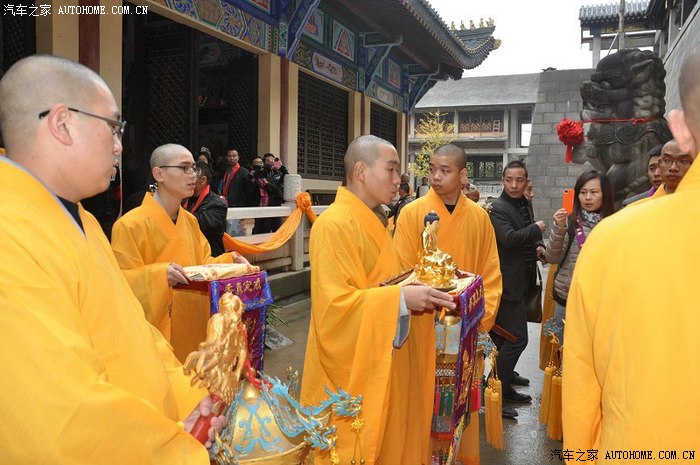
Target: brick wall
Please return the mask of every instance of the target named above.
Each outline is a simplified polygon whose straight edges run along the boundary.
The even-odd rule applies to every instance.
[[[560,142],[556,133],[556,125],[564,118],[579,120],[582,107],[582,100],[580,94],[580,88],[582,81],[590,79],[593,69],[580,69],[578,70],[547,71],[542,73],[538,91],[538,98],[533,114],[531,139],[526,162],[530,178],[534,181],[535,196],[533,203],[535,218],[544,220],[551,226],[553,213],[561,206],[562,189],[573,188],[578,175],[591,168],[589,164],[565,164],[565,146]]]

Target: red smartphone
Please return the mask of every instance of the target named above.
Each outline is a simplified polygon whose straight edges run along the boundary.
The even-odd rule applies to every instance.
[[[563,193],[562,200],[562,206],[567,212],[569,216],[573,213],[574,205],[574,189],[565,189]]]

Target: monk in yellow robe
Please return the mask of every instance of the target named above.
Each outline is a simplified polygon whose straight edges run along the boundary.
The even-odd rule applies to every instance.
[[[466,198],[461,189],[462,182],[466,180],[466,155],[460,147],[450,144],[437,148],[430,159],[430,179],[431,187],[427,195],[408,204],[403,208],[397,224],[394,241],[403,269],[410,269],[418,263],[421,233],[424,228],[424,218],[431,211],[435,211],[440,219],[437,246],[452,257],[459,269],[481,275],[484,283],[485,303],[485,313],[480,323],[484,331],[489,331],[494,324],[502,289],[502,280],[495,233],[487,212],[476,203]],[[435,335],[433,314],[413,314],[411,324],[432,346],[428,372],[433,373],[430,391],[432,401],[435,367]],[[478,463],[479,451],[460,448],[460,456],[464,463]],[[465,433],[462,443],[478,444],[478,429],[474,423]],[[478,415],[471,418],[478,422]],[[429,429],[423,434],[430,435]]]
[[[209,464],[208,452],[188,432],[200,412],[206,414],[212,403],[204,391],[192,388],[164,338],[145,320],[142,310],[118,266],[105,235],[95,218],[81,207],[79,201],[107,189],[121,150],[122,124],[116,103],[105,82],[89,69],[61,57],[28,57],[14,64],[0,82],[0,126],[9,156],[0,158],[0,237],[3,243],[0,264],[0,321],[4,333],[0,341],[0,365],[3,371],[0,440],[3,464],[53,463],[74,464]]]
[[[687,458],[681,451],[700,450],[700,399],[694,396],[700,381],[697,358],[700,351],[698,299],[694,290],[697,285],[697,265],[700,254],[700,167],[695,161],[674,193],[619,212],[599,224],[587,239],[577,263],[568,300],[563,367],[563,415],[564,449],[575,451],[597,449],[597,463],[639,463],[639,458],[622,452],[650,451],[653,458],[670,458],[661,451],[677,451],[676,464]],[[681,69],[679,87],[684,113],[674,110],[669,115],[669,125],[681,149],[695,155],[700,143],[700,51],[696,48],[687,58]],[[663,259],[660,264],[658,255],[645,252],[650,250],[663,250]]]
[[[193,156],[185,147],[174,144],[166,144],[154,150],[150,162],[153,176],[158,185],[156,195],[147,193],[141,206],[127,213],[114,224],[112,235],[112,246],[119,265],[144,309],[147,319],[156,326],[172,345],[178,359],[182,362],[206,337],[206,328],[210,313],[208,294],[199,290],[173,289],[174,285],[187,283],[182,266],[191,266],[212,263],[231,263],[234,259],[233,254],[223,254],[218,257],[211,257],[211,247],[198,226],[197,218],[180,206],[183,199],[191,197],[194,191],[196,174]]]
[[[434,357],[434,343],[414,334],[414,328],[408,325],[410,311],[429,311],[438,306],[456,308],[449,295],[422,285],[379,287],[381,283],[397,275],[401,269],[387,229],[375,213],[382,204],[388,204],[398,190],[399,176],[397,170],[399,163],[397,152],[389,142],[373,136],[361,136],[350,144],[345,156],[346,187],[339,187],[334,204],[315,221],[310,238],[311,286],[311,317],[301,391],[302,403],[317,403],[327,398],[324,387],[341,388],[353,395],[363,395],[362,413],[364,424],[357,438],[351,427],[352,419],[331,418],[337,429],[337,454],[342,464],[363,460],[368,465],[424,464],[430,438],[423,434],[432,419],[424,413],[433,400],[427,392],[431,387],[434,374],[425,372],[429,357]],[[327,451],[315,456],[316,464],[328,464],[331,458]]]

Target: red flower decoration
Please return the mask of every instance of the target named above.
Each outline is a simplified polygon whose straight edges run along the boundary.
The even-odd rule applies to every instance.
[[[564,118],[557,126],[557,133],[560,140],[563,143],[567,146],[565,160],[569,164],[572,160],[573,145],[580,145],[583,141],[583,125],[581,121],[575,121]]]

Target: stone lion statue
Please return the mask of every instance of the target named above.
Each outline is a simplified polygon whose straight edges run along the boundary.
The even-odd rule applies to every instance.
[[[574,148],[572,161],[581,164],[587,161],[596,169],[607,174],[613,188],[616,205],[620,204],[626,197],[639,193],[650,188],[647,172],[647,152],[656,145],[665,143],[672,138],[665,117],[665,70],[661,61],[655,53],[636,49],[625,49],[601,59],[589,81],[585,81],[580,88],[583,101],[582,120],[631,120],[614,122],[584,122],[584,142]]]

